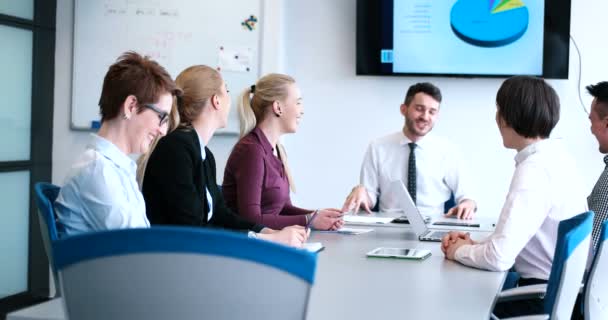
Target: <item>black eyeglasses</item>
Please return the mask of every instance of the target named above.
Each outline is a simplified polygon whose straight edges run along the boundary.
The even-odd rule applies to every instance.
[[[159,122],[159,126],[161,126],[161,127],[166,124],[169,120],[169,113],[166,112],[161,110],[156,106],[151,104],[143,104],[142,106],[155,112],[158,116],[160,121]]]

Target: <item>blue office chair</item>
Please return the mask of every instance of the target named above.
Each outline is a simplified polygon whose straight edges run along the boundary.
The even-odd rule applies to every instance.
[[[608,319],[608,240],[608,221],[603,223],[603,224],[598,247],[594,257],[593,262],[589,271],[587,280],[585,286],[584,311],[585,319]]]
[[[447,213],[449,210],[450,209],[456,205],[456,203],[455,198],[453,193],[451,193],[450,198],[444,204],[444,213]]]
[[[582,282],[589,252],[594,212],[589,211],[566,220],[560,221],[558,229],[558,238],[549,279],[547,284],[524,286],[503,291],[499,293],[497,302],[544,298],[544,314],[516,318],[519,319],[570,319]],[[493,319],[497,318],[492,314]]]
[[[314,279],[316,264],[316,254],[261,240],[247,238],[245,234],[209,229],[161,226],[148,229],[126,229],[82,234],[58,240],[53,246],[67,315],[71,319],[290,319],[305,319],[310,290]]]
[[[49,183],[39,182],[34,185],[35,193],[35,198],[38,209],[38,216],[43,242],[47,256],[53,272],[56,291],[56,296],[60,295],[56,271],[52,249],[52,243],[58,240],[58,236],[56,224],[56,217],[54,207],[54,203],[60,191],[60,187]]]

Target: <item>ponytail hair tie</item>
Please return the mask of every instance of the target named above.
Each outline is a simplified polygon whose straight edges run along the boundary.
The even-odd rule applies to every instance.
[[[255,93],[255,87],[256,89],[255,83],[253,86],[252,84],[250,88],[251,94],[253,94]]]

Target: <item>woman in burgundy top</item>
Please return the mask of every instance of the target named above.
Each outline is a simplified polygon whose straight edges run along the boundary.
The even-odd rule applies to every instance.
[[[307,240],[307,230],[300,226],[284,228],[278,230],[248,221],[228,208],[224,202],[216,181],[216,167],[214,155],[207,146],[217,130],[226,126],[231,103],[231,98],[221,74],[214,68],[202,65],[190,66],[180,73],[175,81],[181,92],[173,103],[169,133],[163,138],[157,141],[138,163],[143,169],[139,171],[143,196],[146,203],[146,214],[152,224],[167,225],[178,225],[194,227],[212,227],[230,230],[252,230],[248,233],[250,237],[273,241],[297,247]]]
[[[303,112],[300,92],[292,77],[280,74],[270,74],[263,77],[254,85],[244,91],[241,97],[238,110],[241,123],[241,139],[234,148],[228,160],[225,171],[222,192],[227,206],[252,222],[262,224],[271,228],[280,228],[291,225],[308,225],[309,220],[313,229],[330,230],[339,228],[343,225],[342,212],[338,209],[307,210],[293,206],[290,199],[290,185],[293,190],[293,182],[290,176],[284,151],[278,140],[282,134],[295,132]]]

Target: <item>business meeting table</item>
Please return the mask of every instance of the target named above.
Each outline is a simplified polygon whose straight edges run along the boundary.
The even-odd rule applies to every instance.
[[[491,272],[470,268],[455,262],[446,260],[437,242],[420,242],[408,226],[383,226],[371,226],[375,230],[366,234],[353,235],[319,232],[313,232],[310,242],[322,242],[325,248],[319,253],[317,271],[309,305],[307,319],[452,319],[489,319],[496,295],[502,287],[505,276],[505,272]],[[423,261],[383,258],[366,258],[366,253],[378,247],[386,247],[420,249],[429,249],[433,254]],[[482,239],[488,232],[471,233],[473,238]],[[352,226],[356,228],[368,226]]]
[[[376,225],[347,225],[353,228],[374,228],[372,232],[354,235],[315,231],[311,235],[310,242],[322,242],[325,248],[318,253],[318,262],[316,275],[310,298],[307,319],[315,320],[330,319],[368,320],[373,319],[489,319],[496,295],[502,287],[505,277],[505,272],[491,272],[470,268],[455,262],[446,260],[437,242],[419,242],[408,225],[400,224]],[[55,299],[48,302],[9,314],[6,320],[47,319],[66,319],[60,299]],[[427,249],[433,252],[431,256],[421,261],[386,258],[368,258],[366,253],[378,247],[387,247],[421,249]],[[472,232],[472,238],[480,239],[489,234],[493,226],[491,222],[484,221],[478,229],[484,231]],[[434,229],[445,229],[445,226],[435,227],[430,222],[429,226]],[[473,231],[469,228],[453,228],[465,230]]]

